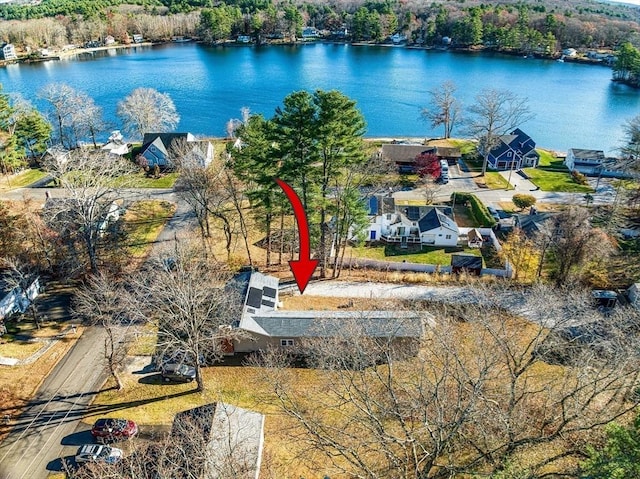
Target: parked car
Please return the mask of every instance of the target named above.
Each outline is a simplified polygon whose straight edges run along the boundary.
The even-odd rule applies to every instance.
[[[138,426],[134,421],[123,419],[101,418],[96,421],[91,431],[91,433],[98,443],[110,442],[128,439],[138,434]]]
[[[76,463],[99,462],[109,464],[114,464],[121,460],[123,456],[123,451],[117,448],[105,445],[88,444],[80,447],[75,457]]]
[[[196,371],[194,367],[183,363],[167,363],[162,366],[161,373],[163,380],[167,382],[190,382],[196,378]]]
[[[497,221],[499,221],[501,218],[498,212],[495,208],[491,206],[487,206],[487,209],[493,218]]]

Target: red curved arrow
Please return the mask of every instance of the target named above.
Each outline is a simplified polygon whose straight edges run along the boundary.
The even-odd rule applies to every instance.
[[[299,260],[290,260],[289,264],[301,294],[303,293],[310,279],[318,264],[319,260],[310,258],[310,241],[308,221],[306,212],[299,197],[293,188],[285,182],[279,179],[275,179],[279,186],[281,187],[291,203],[298,227],[299,233]]]

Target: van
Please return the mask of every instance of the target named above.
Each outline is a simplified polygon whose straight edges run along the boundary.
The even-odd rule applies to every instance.
[[[440,162],[441,170],[448,173],[449,167],[448,162],[445,160],[441,160]]]

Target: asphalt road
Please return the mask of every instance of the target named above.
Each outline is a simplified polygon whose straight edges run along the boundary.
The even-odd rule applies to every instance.
[[[104,342],[104,331],[100,328],[93,327],[86,329],[75,345],[46,378],[35,397],[13,426],[9,435],[0,445],[0,479],[32,479],[47,478],[48,470],[55,467],[63,453],[63,444],[67,438],[75,433],[80,419],[86,413],[86,408],[105,380],[105,361],[102,346]]]

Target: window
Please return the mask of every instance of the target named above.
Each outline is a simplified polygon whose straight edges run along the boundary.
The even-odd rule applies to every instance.
[[[451,235],[446,235],[445,239],[451,239]]]
[[[391,220],[391,214],[387,214],[386,217],[387,220]]]
[[[290,347],[294,345],[294,340],[292,339],[281,339],[281,346],[286,347]]]

